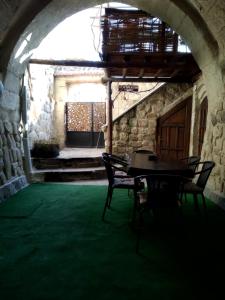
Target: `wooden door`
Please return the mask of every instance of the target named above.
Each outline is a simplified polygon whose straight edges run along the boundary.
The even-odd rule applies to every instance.
[[[208,101],[207,97],[205,97],[201,104],[200,109],[200,117],[199,130],[199,134],[198,151],[198,155],[201,156],[202,144],[203,146],[205,132],[206,128],[207,115],[208,111]]]
[[[157,120],[157,155],[163,160],[177,160],[184,157],[188,156],[189,152],[190,133],[191,115],[191,106],[192,108],[191,96],[187,99],[179,104],[174,108],[163,116]]]

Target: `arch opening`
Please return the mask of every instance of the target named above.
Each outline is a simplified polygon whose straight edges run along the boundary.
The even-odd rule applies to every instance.
[[[223,70],[218,60],[218,45],[207,24],[194,5],[190,4],[190,1],[167,0],[159,1],[153,0],[148,2],[131,0],[121,2],[129,4],[158,17],[168,24],[179,34],[184,38],[190,48],[195,59],[203,74],[203,80],[206,86],[207,94],[209,102],[209,117],[207,121],[208,127],[206,134],[206,139],[207,149],[203,151],[203,157],[209,159],[215,158],[219,167],[222,161],[222,154],[215,154],[213,150],[218,148],[223,138],[223,125],[224,117],[222,113],[224,109],[222,103],[224,96],[224,81]],[[3,119],[11,118],[18,123],[20,117],[19,113],[20,107],[20,82],[32,52],[40,43],[40,42],[59,22],[77,12],[95,5],[104,3],[106,1],[75,1],[67,0],[63,1],[56,0],[52,1],[45,1],[45,7],[40,7],[35,10],[40,13],[32,19],[26,20],[27,29],[18,30],[17,34],[10,41],[10,35],[5,39],[1,64],[3,75],[4,91],[1,104],[3,109],[1,115]],[[224,174],[212,181],[212,187],[218,191],[224,191]]]

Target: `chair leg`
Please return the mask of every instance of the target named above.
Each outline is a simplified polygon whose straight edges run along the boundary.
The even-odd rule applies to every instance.
[[[110,207],[113,193],[113,188],[109,188],[108,195],[108,200],[107,205],[109,209]]]
[[[109,187],[108,188],[107,194],[104,207],[102,216],[102,220],[104,221],[105,213],[106,213],[106,209],[110,207],[110,206],[112,195],[113,190]]]
[[[106,209],[108,206],[108,193],[107,195],[104,207],[102,217],[102,221],[104,221],[105,213],[106,213]]]

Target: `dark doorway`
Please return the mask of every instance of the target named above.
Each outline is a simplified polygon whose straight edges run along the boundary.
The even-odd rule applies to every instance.
[[[176,160],[188,156],[189,152],[190,133],[191,115],[191,109],[192,105],[191,96],[187,99],[179,104],[170,111],[161,117],[157,121],[157,153],[161,160]]]
[[[101,126],[105,124],[105,103],[99,102],[100,103],[88,102],[67,102],[66,105],[66,145],[69,147],[104,147],[104,136],[102,131]]]
[[[199,131],[199,135],[198,152],[199,157],[201,154],[202,146],[204,141],[204,137],[206,128],[207,115],[208,111],[208,101],[207,97],[205,97],[201,104],[200,109],[200,116]]]

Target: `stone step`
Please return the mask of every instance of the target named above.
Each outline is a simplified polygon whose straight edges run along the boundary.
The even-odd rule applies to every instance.
[[[32,158],[32,164],[34,168],[39,170],[48,169],[66,169],[85,168],[94,168],[98,167],[103,166],[103,163],[101,157],[81,157],[79,158]]]
[[[91,180],[106,179],[106,174],[105,167],[97,167],[93,168],[65,168],[51,169],[33,170],[31,177],[32,182],[69,182],[83,180]]]

